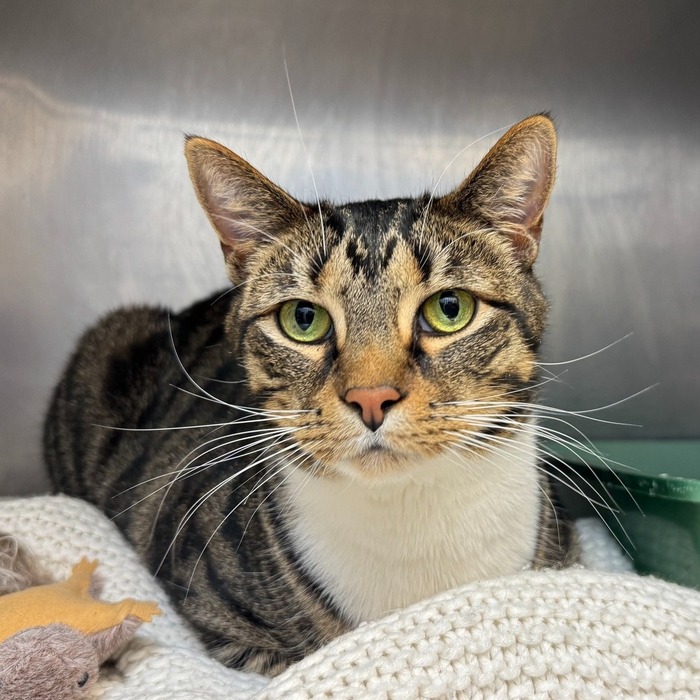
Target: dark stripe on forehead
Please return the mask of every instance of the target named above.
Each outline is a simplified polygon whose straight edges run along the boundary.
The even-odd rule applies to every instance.
[[[388,241],[386,246],[384,252],[381,263],[382,270],[387,268],[395,250],[398,240],[397,236],[392,236]]]
[[[328,236],[337,238],[338,243],[343,237],[346,230],[346,222],[338,210],[334,207],[327,207],[324,213],[324,227]]]
[[[340,207],[340,211],[345,214],[354,227],[356,233],[366,244],[368,249],[374,253],[378,252],[377,248],[385,233],[390,229],[396,220],[398,214],[406,200],[393,199],[385,201],[373,200],[348,204]]]
[[[410,243],[412,251],[419,268],[422,282],[426,282],[430,277],[433,268],[432,253],[423,240],[412,239]]]
[[[345,221],[336,208],[325,205],[323,213],[324,228],[322,233],[319,224],[317,234],[315,230],[308,232],[318,240],[315,250],[308,262],[308,275],[312,283],[316,284],[322,271],[335,247],[341,242],[346,232],[346,225]],[[317,217],[310,221],[318,221]]]
[[[396,243],[391,241],[384,243],[401,207],[400,199],[387,201],[368,201],[348,204],[340,207],[339,211],[345,217],[349,231],[346,237],[346,255],[355,275],[363,274],[369,282],[375,282],[384,269],[391,257]]]
[[[346,254],[348,259],[352,266],[353,270],[356,275],[364,273],[366,277],[370,277],[371,271],[367,254],[366,252],[360,252],[357,239],[352,238],[347,241],[346,248]]]
[[[423,202],[412,201],[403,208],[403,216],[397,220],[397,230],[399,234],[409,246],[416,260],[423,282],[427,281],[433,271],[434,257],[434,251],[425,243],[429,236],[423,229],[424,221],[422,217],[423,207]]]

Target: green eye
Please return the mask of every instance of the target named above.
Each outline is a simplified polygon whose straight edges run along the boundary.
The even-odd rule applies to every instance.
[[[419,317],[419,322],[423,330],[441,333],[452,333],[463,329],[472,319],[475,313],[476,305],[474,297],[465,291],[457,289],[441,291],[433,295],[422,305]]]
[[[302,300],[292,300],[284,303],[278,313],[279,324],[285,334],[294,340],[305,343],[312,343],[320,341],[328,337],[332,330],[332,323],[331,318],[327,311],[322,307],[310,302]]]

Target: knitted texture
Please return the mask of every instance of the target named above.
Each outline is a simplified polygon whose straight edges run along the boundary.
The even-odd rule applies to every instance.
[[[104,584],[102,597],[108,600],[132,597],[157,601],[165,613],[140,629],[137,638],[120,657],[114,669],[106,668],[95,688],[95,697],[107,700],[219,700],[333,697],[338,698],[583,698],[630,697],[700,698],[700,593],[655,579],[624,572],[630,564],[596,521],[579,521],[585,563],[608,571],[575,568],[563,571],[527,572],[504,578],[471,584],[437,596],[373,622],[339,638],[272,680],[231,670],[208,658],[195,636],[177,614],[115,527],[91,506],[76,500],[58,496],[0,501],[0,530],[13,534],[29,545],[54,576],[66,577],[72,564],[84,555],[101,560],[99,571]]]

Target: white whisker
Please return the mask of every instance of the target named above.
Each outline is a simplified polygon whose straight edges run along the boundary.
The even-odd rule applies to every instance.
[[[518,446],[517,442],[503,436],[498,436],[478,434],[472,434],[465,431],[448,433],[463,440],[468,439],[473,447],[477,447],[482,453],[484,449],[499,452],[505,456],[509,455],[506,451],[500,450],[492,445],[486,445],[485,443],[501,441],[504,442],[516,450],[526,454],[524,450]],[[545,458],[543,462],[548,466],[555,470],[561,477],[550,473],[544,470],[544,473],[549,474],[563,485],[569,488],[588,501],[606,509],[611,509],[611,506],[604,502],[593,501],[582,491],[568,474]],[[601,494],[594,489],[594,491],[600,498]],[[566,478],[566,482],[561,479]],[[544,452],[550,457],[549,453]]]
[[[284,66],[290,99],[300,141],[305,155],[316,198],[320,224],[322,241],[324,254],[327,255],[327,244],[325,232],[323,216],[319,194],[316,182],[311,164],[311,160],[302,135],[300,124],[293,94],[286,56],[284,56]]]
[[[305,454],[303,450],[300,448],[295,452],[290,453],[297,456],[282,458],[270,468],[275,468],[278,464],[282,463],[282,465],[275,474],[264,481],[256,485],[251,493],[265,485],[269,479],[280,474],[288,468],[290,472],[270,491],[267,494],[258,505],[249,518],[244,529],[236,551],[238,551],[243,540],[254,517],[262,506],[274,493],[278,489],[287,481],[294,471],[298,470],[305,463],[313,457],[309,454]]]
[[[155,572],[157,574],[178,538],[188,523],[205,502],[222,488],[236,479],[241,475],[259,464],[267,458],[265,457],[258,457],[249,464],[232,474],[226,477],[199,497],[189,508],[178,524],[175,533],[164,554],[158,566],[156,567]]]
[[[622,342],[632,336],[634,332],[629,332],[629,333],[601,348],[595,351],[570,360],[555,362],[541,362],[535,363],[541,367],[558,366],[575,363],[595,356],[605,351]]]
[[[424,210],[420,233],[419,234],[419,242],[421,244],[426,221],[429,210],[434,200],[438,188],[444,176],[452,165],[456,162],[459,157],[469,149],[484,139],[512,127],[514,123],[510,125],[496,129],[480,137],[463,148],[455,155],[445,167],[435,183],[433,187],[427,204]]]
[[[208,538],[196,560],[188,583],[186,597],[189,593],[197,568],[209,545],[229,517],[242,505],[249,499],[255,489],[234,506],[221,520]],[[274,478],[286,468],[285,464],[254,488],[259,488]],[[290,449],[300,450],[298,446],[293,445],[280,450],[270,457],[276,457]],[[275,468],[275,465],[285,458],[280,457],[278,461],[267,469],[271,470]],[[250,518],[241,537],[241,542],[250,523]],[[267,499],[276,489],[274,489],[268,493],[263,501]],[[255,514],[262,503],[260,503],[252,515]],[[238,545],[240,548],[240,540]]]
[[[118,513],[115,518],[161,491],[166,491],[157,510],[152,528],[154,528],[166,497],[174,484],[179,481],[192,476],[222,462],[229,461],[235,457],[241,458],[265,449],[250,450],[251,447],[278,436],[272,435],[259,440],[254,443],[245,445],[240,448],[227,454],[225,459],[213,460],[203,464],[194,464],[195,460],[202,455],[220,448],[218,446],[197,455],[182,468],[144,480],[138,484],[132,486],[115,495],[115,497],[153,481],[170,476],[175,476],[170,481],[147,494]],[[181,462],[194,453],[198,448],[194,448]]]
[[[565,483],[558,477],[550,472],[545,472],[561,483],[567,486],[585,499],[586,499],[598,516],[606,525],[611,534],[615,539],[623,550],[630,556],[629,552],[613,530],[607,523],[600,512],[599,507],[609,511],[615,519],[618,525],[633,548],[634,545],[617,515],[617,511],[607,504],[602,504],[586,495],[580,488],[569,483]],[[476,436],[465,435],[463,431],[461,432],[449,433],[461,440],[466,439],[473,443],[479,444],[479,440],[492,443],[497,441],[504,442],[513,448],[512,441],[506,438],[490,435],[478,434],[478,441]],[[507,455],[507,453],[494,445],[490,444],[487,449]],[[570,479],[566,474],[557,469],[558,473]],[[606,488],[601,481],[601,486],[609,496]],[[602,495],[592,487],[594,492],[599,496]],[[553,466],[549,461],[548,465]]]
[[[539,437],[559,445],[565,449],[586,466],[597,479],[609,498],[619,510],[619,506],[605,487],[593,468],[582,455],[581,452],[599,461],[609,470],[629,496],[637,508],[641,511],[636,500],[626,487],[621,478],[611,466],[612,463],[632,470],[635,468],[605,457],[600,452],[584,433],[577,427],[571,423],[561,418],[553,416],[539,416],[539,418],[562,423],[580,435],[589,444],[585,444],[578,439],[550,427],[535,423],[529,426]],[[488,416],[478,415],[468,417],[460,417],[446,416],[446,418],[479,424],[480,420],[486,427],[495,427],[509,425],[515,429],[522,425],[518,421],[508,416],[500,414],[492,414],[487,418],[496,418],[496,424],[482,420]]]
[[[245,227],[261,236],[267,241],[287,250],[291,255],[296,256],[298,255],[298,251],[296,251],[283,242],[278,237],[271,234],[267,231],[256,226],[250,222],[243,220],[239,217],[229,216],[222,214],[217,214],[216,218],[222,221],[232,223],[236,225]]]
[[[440,250],[439,255],[441,257],[450,250],[450,248],[458,243],[462,240],[481,234],[489,234],[494,232],[494,228],[488,227],[467,232],[454,239],[446,246]]]
[[[577,410],[563,409],[551,407],[545,405],[518,401],[499,401],[477,400],[445,402],[433,404],[436,406],[457,406],[479,408],[489,408],[509,410],[514,408],[521,409],[526,409],[542,417],[548,413],[568,415],[583,418],[590,421],[612,425],[617,425],[629,427],[642,427],[640,425],[594,417],[589,414],[623,403],[628,400],[637,396],[640,392],[621,400],[607,407],[599,407],[591,409]]]
[[[162,473],[136,483],[116,493],[114,497],[120,496],[134,489],[151,482],[177,474],[182,472],[180,465],[202,448],[214,442],[227,440],[234,435],[226,434],[201,443],[187,453],[180,461],[174,470]],[[251,436],[258,435],[262,433],[276,435],[280,433],[284,433],[300,429],[298,428],[278,428],[258,429],[234,434],[237,440],[247,440]],[[198,453],[197,457],[207,453],[208,451]]]

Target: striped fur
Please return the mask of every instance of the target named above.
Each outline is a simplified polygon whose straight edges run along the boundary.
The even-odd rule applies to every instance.
[[[450,195],[335,205],[299,203],[226,148],[204,139],[190,138],[186,150],[195,190],[220,239],[233,288],[174,315],[163,309],[133,308],[112,313],[84,336],[55,392],[45,429],[45,453],[56,488],[94,502],[116,521],[218,658],[234,667],[273,674],[359,622],[451,586],[528,567],[566,565],[576,556],[564,514],[555,512],[528,428],[533,419],[524,403],[532,402],[538,379],[536,361],[548,307],[532,269],[539,243],[543,213],[554,179],[556,140],[550,119],[536,115],[514,127],[494,147],[468,179]],[[446,288],[467,290],[477,301],[474,319],[452,335],[426,332],[417,321],[423,302]],[[333,333],[318,343],[300,343],[283,334],[276,312],[288,299],[306,299],[327,309],[333,321]],[[369,429],[345,397],[350,388],[391,386],[397,395],[379,429]],[[508,400],[497,416],[486,401]],[[466,448],[455,434],[470,435]]]

